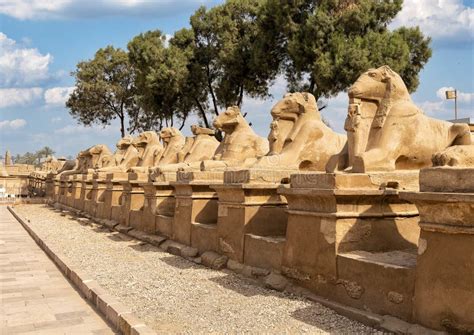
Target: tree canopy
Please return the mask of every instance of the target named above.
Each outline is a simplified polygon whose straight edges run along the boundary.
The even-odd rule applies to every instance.
[[[146,32],[135,37],[128,43],[129,56],[130,62],[136,70],[135,85],[137,92],[137,102],[144,111],[138,120],[142,128],[153,129],[159,129],[164,125],[173,127],[175,119],[181,122],[181,129],[189,113],[196,108],[195,101],[187,90],[189,75],[188,64],[191,53],[188,47],[180,48],[172,44],[167,45],[166,37],[158,30]]]
[[[265,29],[267,38],[275,48],[274,55],[280,62],[281,68],[288,80],[290,90],[302,90],[312,92],[317,98],[333,96],[349,87],[363,71],[383,65],[388,65],[402,76],[410,91],[414,91],[418,84],[418,74],[431,56],[430,39],[424,37],[418,28],[401,28],[391,32],[387,27],[401,9],[403,0],[386,0],[382,1],[364,0],[267,0],[261,12],[261,29]]]
[[[27,152],[23,154],[17,154],[17,155],[13,157],[13,162],[16,164],[28,164],[38,166],[43,162],[45,158],[49,156],[53,156],[55,152],[54,150],[47,146],[46,146],[41,149],[40,149],[35,152]]]
[[[109,46],[106,47],[97,51],[93,59],[87,61],[83,61],[78,64],[76,71],[72,73],[76,81],[76,87],[66,103],[66,105],[70,110],[70,114],[81,123],[88,126],[94,123],[104,125],[109,125],[113,119],[119,119],[121,135],[125,137],[125,123],[128,116],[129,122],[128,131],[133,132],[137,126],[136,121],[140,110],[136,104],[134,81],[134,70],[128,60],[128,55],[125,51]]]
[[[106,125],[116,118],[120,119],[122,137],[125,132],[124,121],[129,120],[128,132],[146,129],[159,129],[164,126],[182,126],[189,115],[194,112],[206,127],[210,126],[210,116],[219,114],[221,110],[231,105],[241,106],[245,96],[264,99],[269,97],[269,89],[277,77],[283,74],[287,79],[289,91],[309,91],[318,98],[334,96],[349,87],[363,71],[386,64],[399,73],[410,91],[415,91],[419,82],[418,75],[431,56],[430,41],[417,27],[391,30],[387,27],[402,8],[402,0],[228,0],[223,4],[210,8],[200,7],[190,18],[190,27],[176,31],[170,39],[159,30],[149,31],[135,36],[128,44],[126,51],[109,46],[98,51],[92,60],[79,63],[75,72],[76,89],[67,103],[72,115],[85,125],[96,123]]]

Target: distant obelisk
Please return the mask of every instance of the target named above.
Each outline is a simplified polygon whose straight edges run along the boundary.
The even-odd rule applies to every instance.
[[[8,149],[5,154],[5,166],[13,165],[10,152]]]

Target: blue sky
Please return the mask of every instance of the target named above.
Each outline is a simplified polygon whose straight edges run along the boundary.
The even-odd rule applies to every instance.
[[[0,0],[0,153],[4,153],[7,148],[14,154],[37,150],[45,145],[52,147],[59,156],[75,155],[79,150],[97,143],[105,143],[112,148],[119,137],[118,125],[114,124],[105,128],[98,126],[87,128],[79,125],[69,115],[63,103],[75,84],[69,74],[78,62],[93,57],[96,50],[109,44],[123,48],[133,36],[148,30],[159,29],[168,34],[188,25],[189,16],[201,5],[212,6],[222,1],[202,0],[50,0]],[[453,118],[453,102],[444,100],[443,95],[446,87],[455,87],[459,92],[459,117],[474,117],[474,0],[405,0],[404,7],[390,27],[418,25],[425,34],[432,37],[433,56],[421,74],[421,84],[413,96],[414,101],[430,116],[442,119]],[[285,92],[285,80],[278,77],[272,88],[273,97],[264,101],[245,98],[242,110],[246,112],[256,131],[263,136],[267,136],[270,120],[270,108]],[[344,92],[328,101],[328,107],[323,111],[323,115],[337,131],[342,132],[347,105],[347,97]],[[192,124],[195,119],[191,118],[188,123]]]

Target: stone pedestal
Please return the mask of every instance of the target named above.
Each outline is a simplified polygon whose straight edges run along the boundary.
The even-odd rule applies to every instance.
[[[83,210],[90,215],[94,216],[96,204],[97,196],[97,188],[98,184],[96,182],[94,185],[94,180],[91,175],[90,179],[85,177],[83,186],[84,190]]]
[[[145,201],[145,197],[144,190],[141,185],[143,183],[148,181],[148,174],[128,173],[127,181],[122,181],[123,191],[121,206],[121,217],[118,222],[123,225],[127,226],[131,226],[130,219],[134,217],[133,212],[141,211],[144,205]]]
[[[84,209],[85,187],[85,183],[86,179],[85,175],[75,175],[73,179],[73,203],[71,207],[76,208],[74,209],[82,210]]]
[[[67,190],[67,180],[66,176],[60,176],[60,177],[56,179],[57,185],[57,197],[56,201],[60,204],[65,204],[65,198]]]
[[[130,224],[133,228],[150,233],[157,233],[168,237],[172,237],[172,225],[175,207],[174,188],[167,182],[162,181],[160,182],[155,182],[141,183],[140,185],[144,191],[144,204],[140,210],[132,210],[130,213]]]
[[[75,190],[77,185],[77,180],[78,176],[81,176],[78,174],[74,174],[69,177],[67,183],[67,191],[65,197],[65,205],[69,207],[73,207],[74,205]]]
[[[84,175],[80,174],[77,174],[72,176],[70,198],[68,198],[68,206],[72,207],[73,208],[77,208],[78,202],[80,198],[82,185],[82,180]]]
[[[399,190],[417,188],[418,173],[331,174],[321,173],[291,175],[291,188],[280,188],[279,193],[285,196],[288,202],[288,221],[285,246],[282,263],[282,272],[316,293],[358,308],[369,309],[377,313],[394,315],[408,320],[411,315],[411,299],[414,283],[414,260],[419,233],[418,222],[418,213],[416,207],[399,197]]]
[[[428,168],[420,171],[420,192],[402,193],[403,198],[416,204],[420,213],[420,223],[421,231],[418,252],[414,301],[414,321],[428,327],[455,333],[469,333],[474,332],[474,168]]]
[[[177,173],[177,181],[169,183],[174,187],[176,201],[173,225],[172,223],[173,239],[181,243],[188,245],[192,245],[192,225],[217,225],[218,202],[217,193],[210,185],[222,183],[224,171],[188,171]],[[215,239],[210,238],[208,242],[202,242],[206,236],[205,234],[201,238],[195,239],[201,249],[210,250],[216,250],[216,245],[202,245],[208,243],[212,244]]]
[[[105,192],[107,188],[107,183],[105,179],[99,179],[95,178],[93,182],[93,187],[95,200],[93,205],[92,207],[92,211],[91,215],[96,218],[98,217],[98,213],[103,209],[98,207],[104,204],[105,198]]]
[[[69,184],[69,178],[72,176],[61,176],[59,182],[60,183],[59,188],[59,193],[58,202],[63,205],[66,205],[67,201],[68,192]]]
[[[273,267],[278,269],[281,262],[281,251],[284,241],[280,238],[285,236],[286,231],[287,217],[286,213],[287,203],[285,198],[276,192],[283,180],[288,180],[291,173],[291,170],[261,170],[252,169],[248,170],[230,170],[224,172],[224,184],[210,186],[217,191],[219,201],[218,205],[217,238],[218,252],[223,254],[236,261],[254,266],[269,268]],[[269,239],[278,239],[271,243],[265,243],[258,237],[265,237]],[[274,248],[267,251],[266,245]]]
[[[59,202],[60,191],[60,187],[61,183],[58,177],[56,176],[55,176],[53,181],[54,189],[53,198],[53,202],[55,203]]]
[[[136,229],[151,233],[159,233],[166,236],[171,237],[172,227],[172,222],[174,214],[175,199],[174,198],[174,188],[168,183],[171,181],[176,181],[176,173],[155,174],[147,176],[150,181],[139,183],[144,195],[143,202],[139,209],[131,210],[129,216],[130,226]],[[135,178],[142,181],[146,178]]]
[[[124,181],[129,177],[126,173],[109,173],[105,176],[105,189],[103,195],[97,205],[97,211],[96,216],[101,219],[112,220],[118,222],[120,218],[121,214],[121,198],[123,194],[123,185],[120,183]],[[104,178],[100,173],[97,178]]]
[[[55,174],[51,173],[50,173],[46,176],[45,183],[45,195],[48,200],[54,200],[55,192],[56,191],[55,186]]]

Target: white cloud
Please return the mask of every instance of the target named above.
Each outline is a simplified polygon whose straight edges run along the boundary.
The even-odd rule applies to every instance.
[[[179,13],[185,10],[191,10],[200,5],[211,5],[218,2],[215,0],[181,0],[179,1],[171,0],[84,0],[80,1],[72,0],[0,0],[0,14],[5,14],[21,20],[34,19],[59,19],[64,18],[110,16],[118,15],[137,16],[150,16],[159,17],[167,16]]]
[[[474,93],[467,93],[459,91],[457,91],[457,98],[458,102],[470,103],[470,102],[474,101]],[[436,95],[441,99],[446,99],[445,94],[446,91],[452,91],[455,89],[452,87],[441,87],[441,88],[437,90]]]
[[[51,122],[54,123],[58,123],[63,120],[62,119],[61,117],[53,117],[52,119],[51,117]]]
[[[0,89],[0,108],[10,107],[15,106],[22,105],[26,105],[38,99],[42,96],[43,89],[38,87],[32,88],[6,88]]]
[[[423,32],[435,39],[444,39],[451,38],[455,40],[472,40],[474,37],[474,9],[464,5],[461,0],[404,0],[402,11],[401,10],[390,27],[396,28],[402,26],[419,26]]]
[[[15,130],[23,127],[26,125],[26,121],[23,119],[15,119],[13,120],[8,120],[0,121],[0,130]]]
[[[418,104],[421,110],[425,112],[427,115],[434,116],[447,113],[446,112],[446,110],[444,101],[425,101]]]
[[[0,32],[0,87],[24,86],[34,84],[49,78],[48,68],[52,60],[52,56],[49,53],[45,55],[41,54],[36,48],[27,48],[20,45],[15,41],[7,37],[4,33]]]
[[[54,87],[56,88],[47,89],[44,94],[44,97],[46,104],[51,105],[65,105],[65,103],[75,88],[76,87]]]

